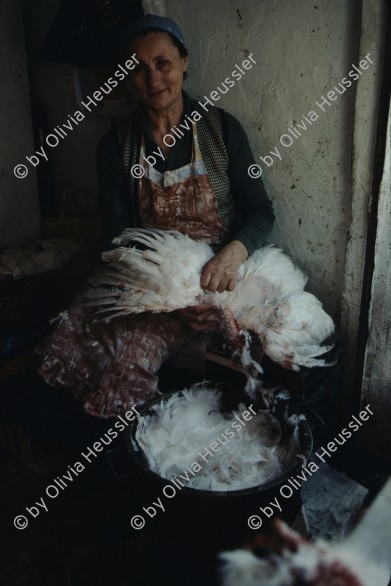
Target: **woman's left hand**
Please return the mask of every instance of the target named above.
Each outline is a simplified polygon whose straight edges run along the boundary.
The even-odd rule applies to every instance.
[[[200,285],[205,290],[222,292],[226,290],[231,291],[235,288],[237,280],[237,270],[242,262],[249,256],[246,248],[239,240],[233,240],[225,246],[209,261],[204,266],[201,273]]]

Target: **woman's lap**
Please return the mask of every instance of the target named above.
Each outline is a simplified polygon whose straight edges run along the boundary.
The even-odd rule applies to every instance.
[[[77,399],[83,402],[85,410],[92,415],[104,418],[123,414],[134,405],[139,405],[156,397],[158,392],[158,381],[156,373],[164,362],[195,336],[179,320],[168,314],[143,314],[117,317],[108,322],[96,319],[90,309],[86,308],[81,297],[78,297],[52,332],[36,350],[42,361],[38,370],[49,385],[69,388]]]

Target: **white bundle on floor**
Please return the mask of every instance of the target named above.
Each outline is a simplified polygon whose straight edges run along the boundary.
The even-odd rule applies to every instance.
[[[300,584],[311,586],[315,584],[322,586],[328,584],[338,586],[386,586],[388,581],[384,581],[384,568],[376,566],[361,554],[344,545],[332,546],[320,540],[315,544],[299,544],[296,552],[292,552],[286,549],[279,555],[275,555],[265,559],[260,559],[248,550],[238,550],[221,554],[220,558],[226,563],[222,570],[223,578],[223,586],[280,586],[295,586],[300,578]]]
[[[289,528],[279,519],[274,520],[273,534],[261,534],[255,537],[253,544],[254,553],[248,550],[248,542],[245,549],[221,553],[219,557],[225,563],[221,568],[222,586],[295,586],[299,584],[303,586],[386,586],[390,584],[391,541],[390,537],[391,515],[391,479],[389,479],[351,534],[341,542],[327,543],[322,540],[311,543]]]
[[[279,443],[281,439],[281,429],[278,421],[267,412],[254,413],[247,411],[247,422],[241,416],[247,409],[242,403],[237,410],[231,413],[221,413],[220,408],[221,392],[216,389],[209,389],[196,385],[154,405],[152,414],[140,418],[135,437],[148,462],[150,469],[164,478],[171,480],[176,478],[186,486],[199,489],[215,491],[239,490],[261,485],[282,475],[296,460],[299,448],[296,440],[284,445]]]

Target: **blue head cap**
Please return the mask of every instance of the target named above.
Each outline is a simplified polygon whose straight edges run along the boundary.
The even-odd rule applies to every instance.
[[[128,42],[138,33],[151,28],[156,28],[171,34],[181,43],[186,50],[183,35],[181,29],[175,21],[169,18],[148,14],[129,23],[122,31],[120,35],[121,45],[124,49]]]

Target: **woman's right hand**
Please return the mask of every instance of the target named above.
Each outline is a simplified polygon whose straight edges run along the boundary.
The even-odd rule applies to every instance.
[[[180,321],[196,332],[211,331],[215,330],[219,324],[215,307],[207,302],[196,306],[190,306],[175,311],[171,313],[176,316]]]

